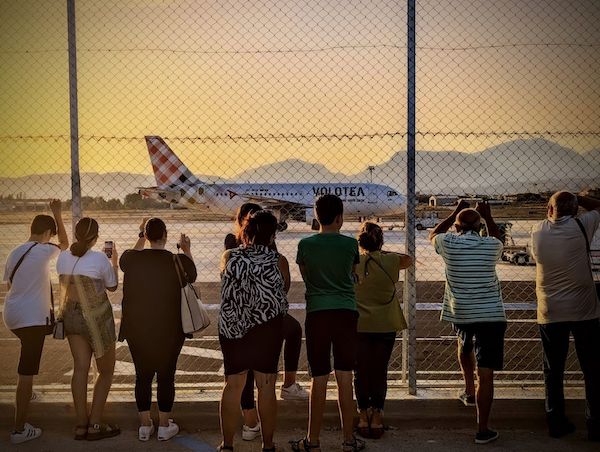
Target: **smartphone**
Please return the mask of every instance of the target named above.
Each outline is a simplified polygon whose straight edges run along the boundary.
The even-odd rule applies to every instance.
[[[110,258],[112,257],[113,247],[113,241],[105,241],[104,246],[104,253],[108,256],[106,257]]]

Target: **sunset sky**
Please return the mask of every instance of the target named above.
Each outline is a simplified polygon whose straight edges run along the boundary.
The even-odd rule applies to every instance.
[[[253,166],[288,159],[299,159],[323,164],[332,171],[354,173],[389,159],[396,152],[406,149],[406,4],[380,0],[346,1],[191,1],[77,0],[81,172],[151,172],[143,138],[144,134],[163,135],[194,172],[231,177]],[[418,149],[474,152],[504,141],[529,135],[504,135],[499,132],[586,132],[578,135],[544,135],[548,139],[582,152],[600,147],[600,2],[593,0],[571,1],[430,1],[417,1],[418,84],[417,107]],[[0,4],[0,177],[69,171],[68,78],[66,0],[3,0]],[[485,136],[466,136],[463,133],[496,132]]]

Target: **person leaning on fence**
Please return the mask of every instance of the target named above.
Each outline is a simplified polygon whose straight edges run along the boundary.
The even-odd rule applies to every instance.
[[[39,437],[43,431],[26,422],[29,403],[32,397],[33,377],[38,374],[45,336],[51,333],[53,295],[50,278],[50,262],[59,255],[60,251],[68,248],[68,241],[62,218],[60,200],[52,200],[49,205],[54,217],[47,215],[36,215],[30,226],[30,235],[28,240],[11,251],[6,261],[3,281],[7,283],[8,288],[3,309],[3,319],[7,328],[20,339],[20,355],[17,373],[18,377],[16,389],[14,427],[9,439],[14,444],[22,443]],[[50,242],[51,238],[58,234],[59,246]]]
[[[574,337],[576,353],[584,376],[586,392],[586,411],[588,439],[600,442],[600,360],[597,353],[600,348],[600,303],[594,285],[587,243],[591,243],[592,239],[600,224],[600,200],[565,192],[557,192],[549,200],[546,219],[532,229],[532,253],[536,260],[537,319],[544,352],[544,376],[546,391],[545,405],[549,436],[560,437],[575,431],[575,426],[566,418],[563,382],[565,363],[568,352],[570,333]],[[576,218],[579,204],[588,211]]]
[[[499,238],[500,232],[492,217],[488,203],[478,203],[475,209],[470,209],[465,201],[461,200],[453,213],[441,223],[434,228],[429,237],[433,244],[436,253],[440,254],[445,263],[446,281],[441,319],[452,323],[458,335],[458,356],[466,386],[465,398],[469,399],[474,393],[477,411],[478,429],[475,439],[476,444],[484,444],[496,440],[499,436],[497,432],[489,429],[488,424],[493,398],[493,371],[503,369],[504,334],[507,327],[500,286],[495,267],[501,256],[503,245]],[[474,366],[473,351],[476,358],[478,383],[475,395],[473,375]],[[487,237],[480,237],[481,217],[485,221],[488,233]],[[446,232],[454,223],[457,234]]]
[[[182,268],[188,283],[194,282],[198,274],[192,257],[190,240],[185,234],[181,234],[179,245],[184,253],[176,255],[165,249],[168,237],[165,223],[160,218],[152,218],[147,221],[142,221],[138,238],[133,248],[125,251],[120,258],[120,267],[124,274],[123,287],[122,316],[119,341],[127,340],[136,372],[135,395],[140,425],[138,432],[139,441],[148,441],[155,431],[154,423],[151,417],[152,391],[152,384],[155,374],[157,379],[157,396],[159,416],[157,437],[159,441],[169,440],[179,432],[179,426],[170,418],[175,397],[175,375],[177,362],[185,339],[181,317],[181,286],[178,274],[178,264]],[[144,248],[147,240],[151,248]]]
[[[219,318],[219,340],[223,356],[225,380],[220,407],[220,417],[223,440],[217,450],[233,450],[233,441],[238,422],[240,398],[245,384],[247,371],[253,369],[258,390],[258,409],[262,431],[263,451],[276,451],[273,441],[276,418],[276,403],[275,388],[279,357],[283,340],[282,323],[288,307],[286,294],[290,286],[289,266],[286,258],[271,248],[277,229],[277,220],[273,214],[267,211],[258,211],[245,219],[240,234],[242,246],[224,252],[220,264],[222,285]]]
[[[326,399],[327,384],[331,370],[331,351],[333,347],[333,360],[338,392],[338,400],[343,436],[342,450],[347,451],[357,451],[364,448],[365,442],[353,436],[353,413],[352,372],[355,366],[357,337],[357,323],[358,315],[354,288],[355,268],[359,261],[358,243],[355,239],[339,234],[343,221],[343,204],[341,199],[334,195],[327,194],[319,197],[315,203],[315,213],[320,225],[319,233],[302,239],[298,244],[296,260],[306,286],[306,314],[305,329],[308,364],[312,380],[307,437],[290,443],[294,451],[320,450],[319,440]]]
[[[71,386],[77,420],[75,431],[75,440],[96,440],[116,436],[121,432],[118,426],[102,422],[103,411],[112,382],[115,362],[115,326],[112,307],[105,290],[114,291],[118,288],[118,252],[113,247],[111,262],[104,253],[92,250],[99,237],[99,227],[97,221],[91,218],[85,217],[78,221],[75,228],[76,242],[71,245],[70,250],[63,251],[58,257],[57,266],[61,288],[60,318],[64,321],[64,334],[68,340],[74,364]],[[94,387],[93,398],[90,412],[88,412],[87,397],[88,377],[92,354],[95,358],[98,375]]]
[[[407,326],[396,291],[400,270],[412,266],[412,258],[407,255],[382,250],[384,239],[383,231],[376,223],[364,222],[358,235],[360,251],[360,261],[356,270],[360,282],[355,286],[357,307],[359,312],[358,327],[358,343],[354,385],[359,412],[358,433],[363,437],[377,439],[384,434],[383,411],[387,389],[387,371],[397,332],[404,330]]]
[[[296,381],[297,372],[302,342],[302,328],[299,322],[287,312],[283,320],[284,354],[284,382],[281,388],[280,395],[283,400],[307,400],[309,396],[308,391],[300,386]],[[246,383],[241,398],[241,405],[244,421],[242,432],[242,439],[249,441],[259,437],[261,432],[255,405],[254,390],[254,375],[252,370],[247,370]],[[238,209],[234,221],[237,234],[227,233],[224,242],[225,250],[236,248],[242,244],[239,235],[244,220],[248,215],[263,209],[260,205],[253,203],[244,203]],[[277,251],[274,241],[270,248]]]

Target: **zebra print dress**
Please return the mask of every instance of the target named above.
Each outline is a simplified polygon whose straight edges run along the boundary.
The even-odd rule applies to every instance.
[[[287,312],[288,306],[283,277],[278,267],[279,253],[261,245],[254,245],[247,247],[240,247],[230,250],[230,256],[226,263],[221,279],[221,302],[219,316],[219,334],[230,339],[242,338],[249,330]]]

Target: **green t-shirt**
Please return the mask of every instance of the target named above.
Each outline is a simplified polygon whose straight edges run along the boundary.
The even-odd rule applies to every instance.
[[[303,276],[306,287],[306,312],[335,309],[345,309],[356,310],[356,303],[352,270],[354,265],[359,262],[358,244],[355,239],[338,233],[320,233],[305,238],[299,241],[296,263],[304,267]]]

